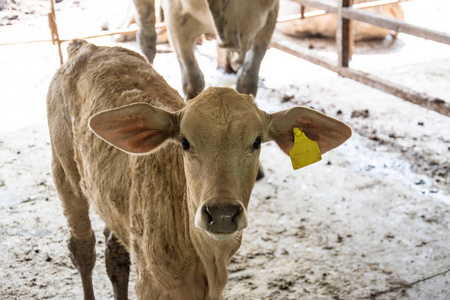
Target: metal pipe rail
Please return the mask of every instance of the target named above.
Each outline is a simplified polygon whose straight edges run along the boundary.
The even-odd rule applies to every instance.
[[[401,32],[434,41],[450,45],[450,34],[443,32],[425,28],[410,24],[405,22],[382,16],[377,14],[355,9],[358,5],[356,4],[351,7],[342,7],[342,17],[367,23],[380,27],[393,30],[397,32]],[[324,10],[330,13],[338,14],[338,4],[329,1],[321,0],[290,0],[296,2],[302,5],[308,6]]]
[[[304,11],[300,14],[289,15],[277,18],[277,23],[282,23],[289,22],[301,19],[316,17],[328,14],[328,12],[324,10],[314,10],[316,11],[304,12]],[[377,1],[373,1],[365,3],[354,4],[352,7],[356,9],[364,9],[381,6],[397,3],[398,3],[405,0],[375,0]],[[304,8],[303,4],[301,8]]]
[[[353,37],[351,20],[355,20],[371,24],[380,27],[426,39],[450,45],[450,34],[421,27],[410,24],[390,18],[352,8],[352,4],[353,0],[338,0],[339,5],[330,1],[318,0],[290,0],[305,6],[308,6],[323,10],[327,12],[336,14],[338,19],[338,26],[336,36],[336,40],[338,48],[338,62],[336,63],[316,55],[311,50],[298,50],[281,40],[272,39],[271,46],[336,72],[340,75],[354,80],[398,97],[410,102],[435,111],[444,115],[450,116],[450,103],[438,98],[431,97],[425,94],[414,91],[406,87],[394,84],[368,73],[349,68],[349,62],[353,49]]]

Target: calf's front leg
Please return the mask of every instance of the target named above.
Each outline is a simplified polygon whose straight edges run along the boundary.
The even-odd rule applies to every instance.
[[[104,233],[106,242],[105,257],[107,273],[110,279],[113,286],[114,298],[116,300],[124,300],[128,299],[128,287],[130,267],[130,257],[128,252],[123,245],[121,245],[117,239],[112,231],[106,226],[104,229]]]
[[[65,161],[60,161],[57,157],[53,148],[53,154],[52,167],[54,182],[60,199],[62,203],[63,213],[67,220],[70,232],[70,237],[68,242],[68,246],[72,263],[79,272],[81,277],[84,295],[84,300],[95,300],[92,281],[92,271],[94,267],[96,259],[95,244],[96,240],[91,225],[89,214],[89,205],[78,184],[80,180],[76,168],[75,163],[69,159]]]
[[[68,245],[71,260],[76,269],[78,270],[81,276],[82,284],[84,295],[85,300],[95,300],[93,289],[92,278],[92,271],[94,267],[96,258],[95,243],[96,241],[95,236],[92,231],[92,235],[87,239],[77,239],[72,233],[69,240]]]

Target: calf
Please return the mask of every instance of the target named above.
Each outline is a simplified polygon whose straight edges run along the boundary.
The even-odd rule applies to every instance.
[[[70,229],[69,249],[72,261],[81,276],[85,299],[94,299],[91,273],[95,262],[95,238],[89,218],[90,205],[107,225],[104,232],[107,240],[106,261],[107,271],[113,285],[115,299],[126,299],[130,257],[136,265],[137,276],[136,291],[138,299],[222,299],[222,292],[227,282],[227,265],[241,243],[242,231],[247,225],[247,207],[256,176],[261,143],[273,139],[287,154],[293,145],[293,127],[301,128],[309,138],[316,140],[322,153],[340,145],[351,135],[351,130],[345,124],[310,109],[298,107],[270,114],[258,109],[250,95],[244,95],[228,88],[209,88],[187,104],[139,54],[119,47],[99,47],[81,40],[75,40],[68,45],[69,60],[57,73],[51,82],[47,100],[49,129],[51,138],[53,179]]]
[[[203,75],[194,56],[194,46],[198,38],[203,34],[217,37],[219,47],[224,48],[232,69],[238,72],[237,91],[246,94],[256,95],[259,69],[275,27],[278,13],[278,0],[249,0],[243,1],[229,0],[161,0],[168,32],[169,39],[177,55],[181,70],[183,91],[186,98],[191,99],[198,95],[203,89],[205,84]],[[138,37],[142,50],[151,62],[154,58],[156,51],[155,45],[156,41],[154,4],[154,0],[134,0],[138,15],[138,22],[140,26]]]

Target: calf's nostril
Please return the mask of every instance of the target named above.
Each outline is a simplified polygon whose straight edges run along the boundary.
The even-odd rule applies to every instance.
[[[237,209],[232,218],[232,221],[236,223],[237,223],[242,211],[242,207],[241,206],[237,206]]]
[[[205,205],[205,213],[207,218],[206,220],[208,224],[212,224],[214,220],[213,216],[212,218],[211,207],[207,205]]]

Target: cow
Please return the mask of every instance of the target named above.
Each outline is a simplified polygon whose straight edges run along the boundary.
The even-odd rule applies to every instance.
[[[301,37],[309,35],[317,35],[329,38],[335,38],[337,25],[336,15],[329,14],[319,16],[291,21],[289,22],[281,22],[277,24],[276,28],[284,34],[297,37]],[[376,39],[380,39],[391,33],[391,30],[375,26],[363,22],[354,21],[353,31],[354,39],[355,41],[359,41]],[[374,13],[400,20],[404,20],[404,14],[400,4],[398,3],[391,3],[386,5],[369,8],[364,8],[365,11]],[[300,12],[300,4],[287,0],[280,0],[280,13],[281,18],[288,15],[297,14]],[[353,0],[354,4],[358,4],[372,1],[374,0]],[[315,10],[306,8],[307,12]]]
[[[249,0],[245,1],[231,0],[160,0],[164,13],[164,18],[167,28],[169,40],[177,55],[182,75],[182,87],[186,99],[191,99],[198,95],[205,87],[204,77],[194,56],[194,47],[197,39],[203,34],[216,37],[218,46],[224,49],[230,65],[233,70],[238,72],[236,88],[238,92],[256,96],[258,83],[260,65],[269,44],[275,27],[278,14],[278,0]],[[134,0],[138,16],[137,20],[140,27],[138,34],[138,39],[144,54],[152,62],[156,52],[156,44],[154,0]]]
[[[92,272],[95,262],[95,237],[89,217],[90,206],[105,223],[106,250],[105,255],[107,271],[112,283],[115,299],[127,299],[130,259],[135,263],[137,276],[136,293],[139,299],[222,299],[222,292],[227,282],[227,266],[231,257],[240,247],[243,229],[247,226],[247,208],[255,181],[262,142],[274,140],[284,152],[288,153],[293,145],[293,128],[299,128],[311,139],[316,141],[322,154],[341,144],[351,136],[351,129],[344,123],[307,108],[297,107],[271,114],[257,108],[252,96],[239,93],[229,88],[208,88],[186,104],[181,96],[171,88],[142,56],[130,50],[119,47],[100,47],[81,40],[73,40],[68,47],[69,59],[56,73],[50,85],[47,98],[48,122],[51,140],[53,180],[70,230],[68,246],[73,264],[80,273],[85,299],[94,299]]]

